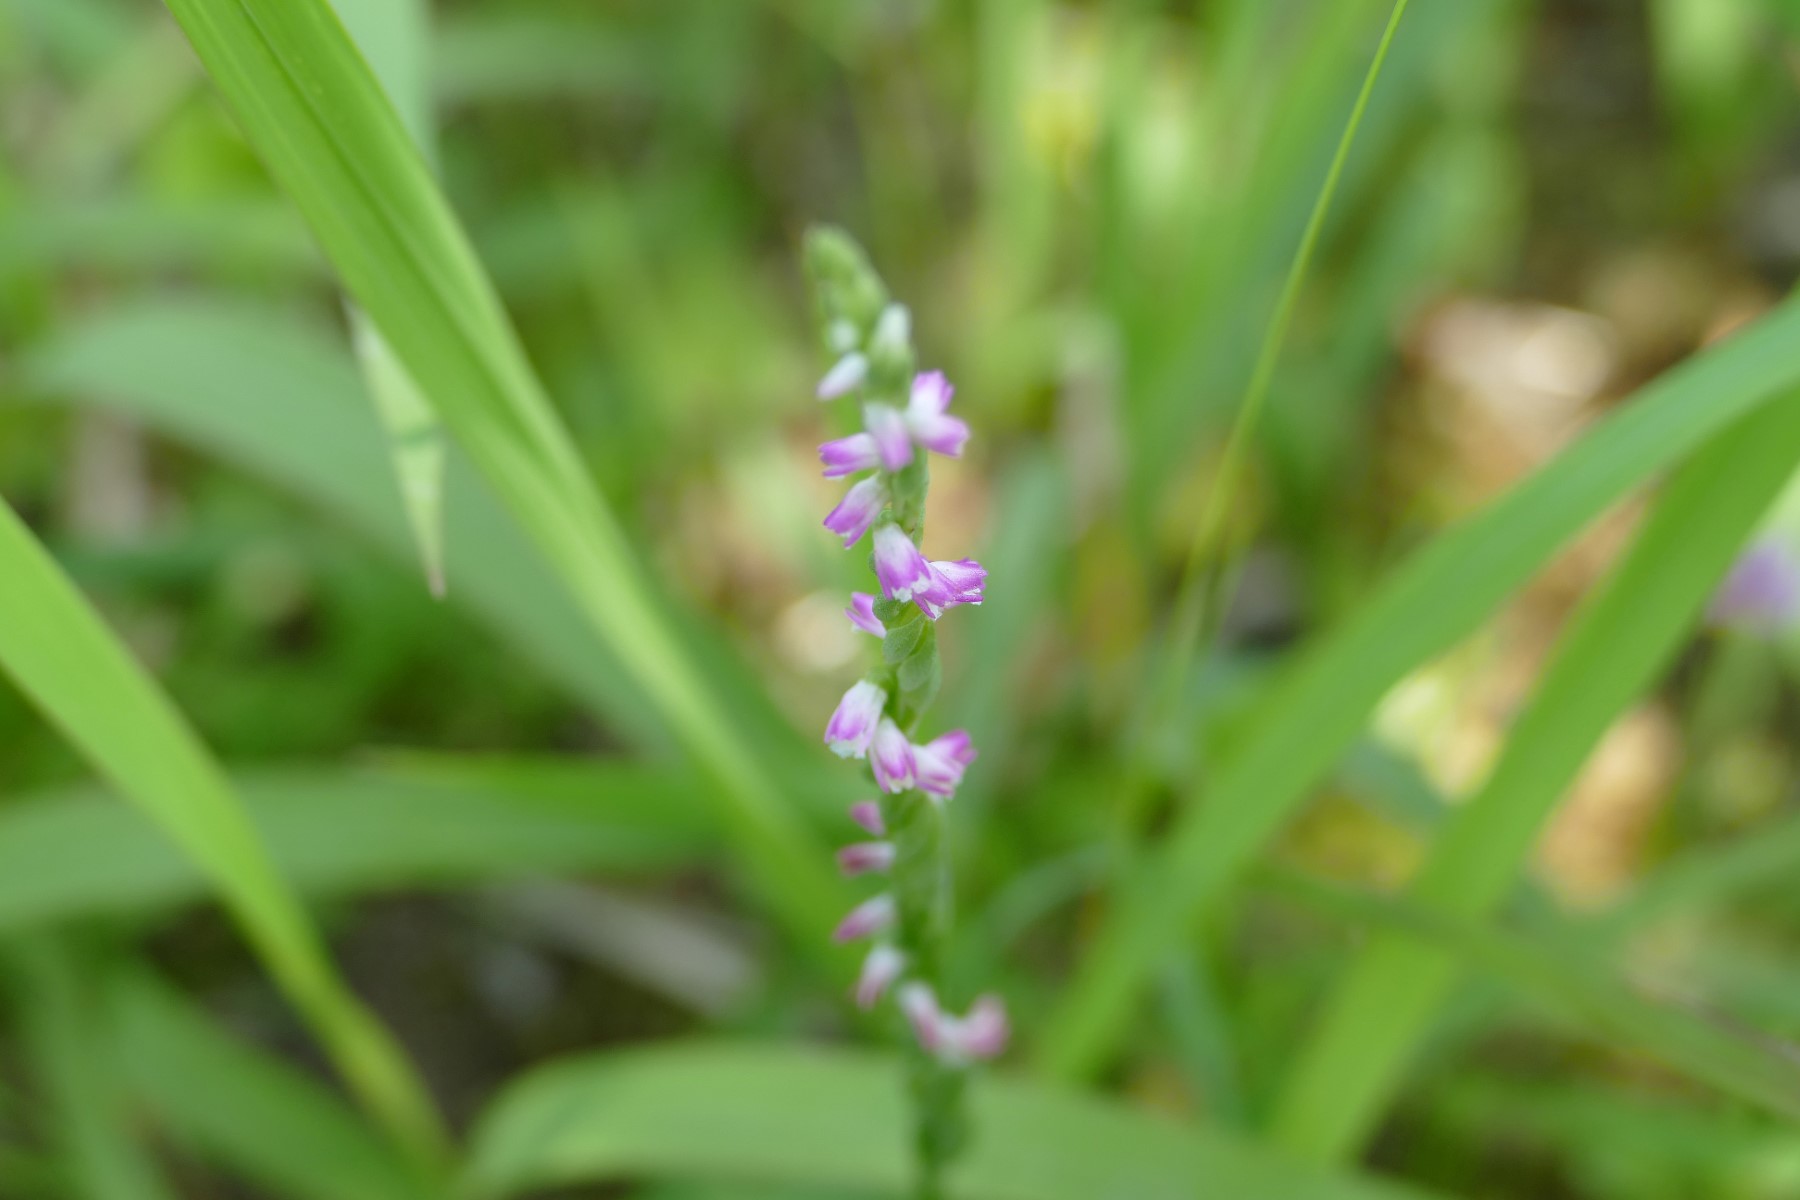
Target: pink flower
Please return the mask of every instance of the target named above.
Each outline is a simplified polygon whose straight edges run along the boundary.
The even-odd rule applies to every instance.
[[[986,569],[973,559],[930,562],[928,568],[932,581],[925,590],[915,592],[912,598],[929,619],[935,620],[949,607],[965,604],[978,606],[982,603]]]
[[[865,431],[819,445],[818,454],[824,468],[823,475],[828,478],[838,478],[873,468],[879,464],[880,459],[875,439]]]
[[[974,1060],[994,1059],[1003,1053],[1010,1038],[1010,1026],[1003,1002],[997,996],[988,993],[978,998],[963,1019],[953,1038],[965,1056]]]
[[[878,637],[886,637],[885,626],[874,613],[875,596],[867,593],[852,593],[852,605],[844,610],[846,617],[858,629]]]
[[[865,679],[853,685],[842,698],[827,726],[824,737],[826,744],[841,757],[864,757],[876,732],[877,723],[881,721],[887,698],[885,690]]]
[[[850,877],[872,872],[885,872],[891,869],[896,857],[896,849],[893,843],[885,841],[853,843],[838,851],[837,859],[840,869],[845,876]]]
[[[891,718],[883,717],[875,731],[869,750],[869,755],[877,784],[884,792],[893,793],[904,791],[913,786],[914,772],[911,746],[904,734]]]
[[[913,458],[913,447],[906,418],[896,409],[887,404],[871,403],[864,407],[864,428],[875,442],[882,466],[889,472],[899,471],[911,463]]]
[[[855,989],[855,1001],[864,1010],[872,1009],[890,986],[899,978],[905,967],[906,959],[903,953],[888,943],[880,943],[873,947],[865,959]]]
[[[843,395],[862,385],[866,379],[869,368],[868,358],[858,352],[851,352],[846,354],[833,365],[817,386],[816,393],[819,400],[830,400]]]
[[[1760,540],[1740,556],[1714,595],[1708,613],[1709,620],[1716,626],[1734,626],[1765,634],[1777,633],[1800,616],[1800,560],[1781,543]]]
[[[986,995],[979,998],[964,1017],[959,1018],[944,1012],[929,984],[914,982],[901,987],[898,998],[900,1006],[907,1018],[921,1047],[941,1061],[957,1065],[994,1058],[1003,1052],[1010,1036],[1010,1029],[1004,1007],[998,997]]]
[[[839,924],[834,931],[833,940],[839,943],[846,943],[868,937],[885,930],[893,924],[897,916],[896,904],[891,894],[882,893],[867,900],[855,907]]]
[[[877,528],[874,535],[874,566],[885,596],[891,599],[904,601],[912,598],[915,593],[931,587],[934,581],[929,565],[904,531],[897,524],[889,523]]]
[[[871,477],[853,485],[840,502],[823,521],[824,526],[841,537],[846,550],[855,545],[867,531],[879,514],[885,502],[885,493],[878,477]]]
[[[887,832],[879,804],[875,801],[863,801],[850,806],[849,815],[855,823],[875,837],[885,837]]]
[[[912,757],[916,782],[919,789],[935,797],[949,798],[960,783],[966,768],[978,756],[965,730],[955,730],[940,736],[929,743],[912,747]]]
[[[942,373],[936,371],[917,375],[913,382],[904,418],[906,426],[913,440],[931,451],[951,457],[958,457],[970,435],[969,427],[964,421],[946,414],[955,390]]]

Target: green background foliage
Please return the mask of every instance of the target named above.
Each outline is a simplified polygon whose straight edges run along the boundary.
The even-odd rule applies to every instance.
[[[1800,253],[1793,199],[1800,8],[1783,0],[1412,0],[1346,153],[1342,136],[1394,7],[1389,0],[581,3],[505,0],[0,0],[0,1029],[0,1196],[387,1198],[630,1195],[650,1200],[902,1196],[908,1177],[896,1021],[845,1004],[853,964],[824,934],[857,895],[830,867],[866,783],[817,744],[825,715],[868,653],[837,614],[863,566],[816,525],[838,490],[817,478],[820,355],[797,253],[819,221],[850,229],[912,312],[924,366],[946,369],[976,436],[962,462],[934,464],[926,551],[986,563],[991,600],[944,623],[941,711],[982,749],[948,819],[960,894],[950,980],[1008,997],[1016,1048],[972,1090],[975,1141],[951,1184],[966,1199],[1484,1197],[1774,1200],[1800,1191],[1795,987],[1794,634],[1710,623],[1708,598],[1753,538],[1800,550],[1800,309],[1784,298]],[[1195,651],[1182,605],[1198,570],[1229,584]],[[1282,290],[1329,173],[1309,272]]]

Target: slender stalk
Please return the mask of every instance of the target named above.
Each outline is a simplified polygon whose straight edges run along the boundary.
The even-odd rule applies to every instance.
[[[1255,363],[1185,559],[1168,649],[1151,692],[1151,700],[1121,802],[1121,837],[1128,846],[1137,837],[1153,780],[1147,765],[1144,742],[1161,736],[1174,711],[1200,645],[1211,643],[1236,586],[1236,550],[1228,520],[1231,499],[1239,492],[1250,448],[1261,421],[1280,356],[1354,142],[1409,0],[1395,0],[1394,4],[1314,204],[1262,340]]]

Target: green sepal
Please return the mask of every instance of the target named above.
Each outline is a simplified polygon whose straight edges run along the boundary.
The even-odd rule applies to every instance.
[[[897,680],[902,704],[909,713],[918,713],[928,706],[935,697],[942,680],[942,670],[934,638],[922,639],[922,645],[898,667]]]
[[[921,620],[887,625],[887,637],[882,638],[882,662],[886,662],[887,666],[899,666],[909,658],[925,635],[925,627],[929,622]]]
[[[918,613],[917,607],[910,602],[885,598],[879,598],[874,601],[872,610],[876,618],[882,622],[884,626],[890,629],[909,620],[908,613]]]

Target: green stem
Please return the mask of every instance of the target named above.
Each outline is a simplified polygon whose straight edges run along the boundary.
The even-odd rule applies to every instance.
[[[943,997],[943,966],[952,916],[953,900],[943,807],[922,792],[910,791],[885,799],[884,810],[897,855],[891,878],[898,909],[897,945],[908,958],[907,978],[928,984],[939,997]],[[967,1131],[962,1095],[966,1070],[944,1064],[913,1042],[908,1053],[908,1067],[914,1110],[917,1171],[915,1194],[918,1200],[935,1200],[942,1196],[942,1174],[964,1143]]]

